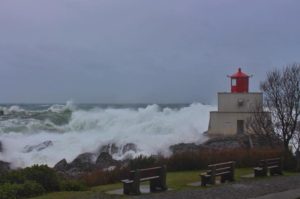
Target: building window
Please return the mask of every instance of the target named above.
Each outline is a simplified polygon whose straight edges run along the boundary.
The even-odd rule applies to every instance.
[[[232,86],[236,86],[236,79],[232,79]]]

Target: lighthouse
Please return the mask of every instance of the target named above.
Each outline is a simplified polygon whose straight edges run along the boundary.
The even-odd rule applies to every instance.
[[[249,80],[251,76],[244,73],[241,68],[238,68],[238,71],[232,75],[228,76],[230,79],[230,92],[218,92],[218,110],[210,112],[210,117],[208,129],[208,135],[221,135],[225,136],[230,135],[243,134],[247,131],[246,127],[246,123],[254,114],[254,107],[261,106],[262,109],[263,95],[261,92],[249,92]]]

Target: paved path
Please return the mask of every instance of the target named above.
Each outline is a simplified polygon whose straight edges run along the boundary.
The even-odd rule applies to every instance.
[[[249,198],[252,199],[293,199],[300,198],[300,187],[299,189],[295,189],[282,192],[276,193],[274,193],[258,197],[254,198]]]
[[[211,187],[206,189],[194,189],[178,191],[172,191],[163,193],[155,194],[143,195],[131,198],[154,199],[159,199],[163,198],[168,199],[190,199],[194,198],[213,199],[246,199],[264,196],[267,199],[277,196],[275,199],[279,198],[290,199],[287,197],[291,197],[291,199],[296,199],[298,196],[298,192],[300,192],[300,175],[293,176],[277,176],[260,179],[256,179],[244,180],[234,183]],[[267,194],[272,194],[274,193],[278,193],[278,195],[275,194],[271,196]]]
[[[296,175],[292,176],[278,176],[270,177],[259,179],[247,179],[238,181],[238,182],[214,186],[204,189],[199,188],[195,188],[187,189],[179,191],[170,191],[161,193],[149,194],[143,194],[139,196],[128,196],[124,198],[133,199],[197,199],[261,199],[297,199],[300,195],[300,175]],[[107,195],[99,193],[90,198],[91,199],[121,198],[117,195]]]

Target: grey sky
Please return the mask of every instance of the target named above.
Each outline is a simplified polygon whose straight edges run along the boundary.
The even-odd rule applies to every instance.
[[[258,83],[265,78],[265,73],[273,68],[300,61],[300,0],[295,0],[0,0],[0,102],[64,102],[72,98],[75,102],[102,102],[119,103],[152,102],[162,103],[175,102],[190,102],[199,101],[213,104],[216,100],[216,91],[229,91],[229,81],[225,76],[235,72],[240,65],[246,73],[255,75],[251,80],[251,90],[258,90]]]

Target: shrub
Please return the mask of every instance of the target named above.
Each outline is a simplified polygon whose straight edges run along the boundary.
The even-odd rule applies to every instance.
[[[24,197],[31,197],[41,195],[46,192],[45,191],[45,190],[43,186],[35,182],[31,181],[26,181],[25,183],[21,185],[19,190],[18,191],[18,195]]]
[[[61,192],[62,191],[86,191],[87,189],[87,188],[82,182],[75,180],[65,180],[67,181],[62,181],[60,185]]]
[[[5,183],[0,186],[0,198],[3,199],[16,199],[21,197],[18,195],[19,191],[20,190],[22,185],[6,183]]]
[[[188,152],[178,153],[174,154],[166,159],[168,171],[191,170],[202,169],[206,169],[207,165],[221,162],[232,161],[236,161],[236,167],[252,167],[258,164],[259,160],[268,158],[277,157],[283,157],[283,151],[279,149],[271,149],[267,148],[265,149],[234,149],[212,150],[203,150],[192,152]]]
[[[129,171],[127,168],[118,168],[118,167],[113,170],[109,171],[104,171],[101,169],[93,171],[82,176],[82,179],[85,184],[89,186],[93,186],[100,185],[108,184],[118,182],[123,179],[127,178]]]
[[[1,176],[0,181],[1,185],[3,183],[12,183],[12,184],[14,183],[21,184],[25,182],[25,178],[23,170],[12,170],[14,171],[10,171]]]
[[[37,182],[38,183],[43,186],[46,192],[57,191],[59,190],[59,179],[55,171],[47,166],[45,165],[34,165],[34,166],[26,168],[23,170],[25,178],[28,180]]]
[[[146,156],[141,155],[136,158],[130,160],[129,163],[129,168],[132,170],[137,169],[141,169],[154,166],[157,162],[155,157],[151,156],[148,157]]]
[[[24,184],[17,184],[5,183],[0,186],[0,198],[3,199],[15,199],[20,198],[37,196],[43,194],[45,191],[43,187],[37,183],[35,182],[26,181]]]

